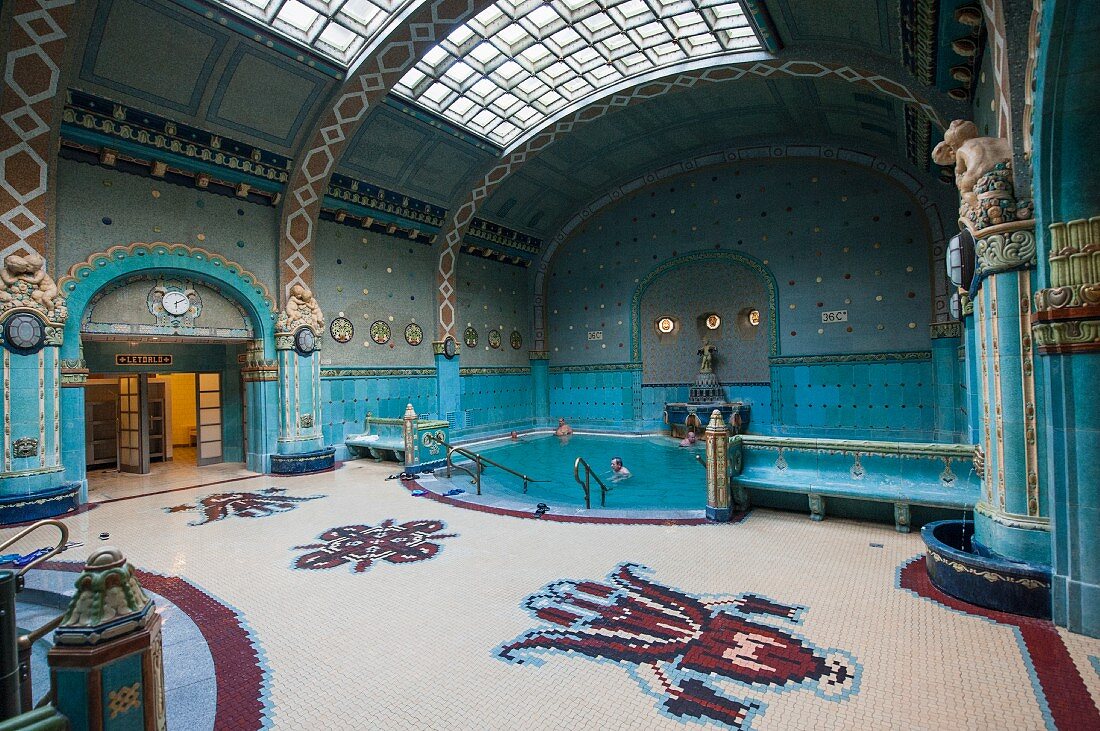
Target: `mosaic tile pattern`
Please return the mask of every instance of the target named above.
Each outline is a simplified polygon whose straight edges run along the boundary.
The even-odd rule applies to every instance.
[[[296,549],[315,550],[298,558],[292,566],[297,569],[317,570],[333,568],[351,563],[354,573],[363,573],[374,563],[381,561],[397,564],[425,561],[435,556],[441,547],[437,540],[456,537],[457,534],[441,534],[446,524],[437,520],[420,520],[397,524],[391,519],[387,519],[377,526],[353,525],[332,528],[319,536],[321,543],[296,546]]]
[[[188,525],[197,526],[231,517],[252,518],[261,518],[293,510],[299,503],[324,498],[324,495],[304,496],[287,496],[285,488],[269,488],[258,492],[242,492],[216,493],[200,498],[195,505],[183,504],[164,509],[167,513],[188,512],[198,512],[201,516],[200,520],[188,522]]]
[[[546,661],[540,666],[505,662],[495,651],[504,643],[531,633],[565,628],[533,617],[521,602],[564,577],[612,587],[606,574],[625,558],[653,569],[640,577],[650,584],[696,600],[762,598],[776,605],[809,607],[800,614],[745,614],[730,607],[710,607],[731,618],[787,634],[820,657],[841,649],[858,663],[858,687],[839,702],[814,693],[817,681],[776,686],[704,677],[722,696],[767,707],[747,720],[754,730],[962,728],[978,731],[1091,728],[1047,712],[1060,704],[1085,707],[1100,700],[1100,679],[1088,657],[1100,657],[1100,641],[1056,630],[1048,622],[1036,625],[1049,638],[1060,637],[1064,650],[1044,661],[1024,649],[1019,628],[963,613],[898,587],[898,567],[924,552],[919,536],[896,533],[892,526],[833,519],[817,524],[803,516],[758,509],[736,525],[625,525],[518,519],[415,497],[398,481],[385,481],[393,466],[351,461],[334,473],[283,478],[277,483],[291,496],[328,495],[261,520],[219,520],[196,529],[163,509],[204,496],[217,488],[127,497],[65,519],[78,546],[64,557],[79,561],[99,546],[102,531],[143,571],[178,578],[232,609],[254,644],[240,656],[237,672],[260,673],[266,680],[244,701],[274,729],[381,728],[511,729],[680,728],[729,727],[729,723],[667,710],[668,694],[651,695],[638,683],[637,665],[556,650],[525,651]],[[364,577],[349,562],[331,570],[293,570],[290,563],[314,549],[292,549],[337,526],[404,524],[429,519],[447,524],[428,539],[455,532],[435,561],[375,566]],[[235,704],[235,677],[220,677],[201,702]],[[1050,678],[1078,676],[1090,700],[1056,682],[1035,684],[1043,669]],[[252,492],[267,488],[271,478],[233,483]],[[244,721],[223,728],[257,728]],[[212,603],[202,605],[213,614],[224,612]],[[12,550],[38,548],[34,540]]]

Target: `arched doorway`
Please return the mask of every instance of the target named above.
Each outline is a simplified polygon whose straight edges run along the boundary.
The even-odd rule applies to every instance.
[[[256,277],[235,263],[204,250],[181,245],[140,243],[95,254],[73,268],[59,283],[69,308],[62,347],[63,408],[70,422],[62,440],[66,474],[84,482],[96,467],[107,467],[115,476],[122,472],[145,474],[170,466],[178,479],[169,482],[187,481],[196,468],[228,461],[236,472],[266,472],[277,435],[264,415],[276,407],[273,299]]]

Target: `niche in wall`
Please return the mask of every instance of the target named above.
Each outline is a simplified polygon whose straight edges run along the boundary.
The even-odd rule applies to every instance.
[[[254,336],[251,319],[241,305],[224,295],[215,286],[180,278],[137,275],[113,283],[95,295],[84,313],[80,332],[91,334],[120,335],[156,335],[250,339]],[[174,298],[178,305],[171,302],[165,307],[166,298]]]
[[[641,350],[644,384],[682,384],[694,382],[700,363],[698,352],[705,337],[718,349],[714,359],[715,371],[721,383],[765,383],[769,381],[768,338],[758,333],[767,327],[768,291],[760,275],[733,260],[690,263],[672,269],[653,280],[642,295],[640,316],[643,323]],[[666,316],[679,324],[671,333],[661,334],[653,324]],[[760,325],[745,330],[740,323],[752,309],[760,312]]]

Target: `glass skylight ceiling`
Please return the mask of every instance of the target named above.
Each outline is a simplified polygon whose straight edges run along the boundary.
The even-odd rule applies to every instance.
[[[380,29],[403,8],[409,4],[411,0],[216,0],[219,4],[257,21],[281,35],[306,46],[345,67],[349,66]]]
[[[620,81],[698,58],[761,49],[761,42],[738,0],[500,0],[454,31],[430,52],[394,86],[399,94],[504,147],[564,109]]]

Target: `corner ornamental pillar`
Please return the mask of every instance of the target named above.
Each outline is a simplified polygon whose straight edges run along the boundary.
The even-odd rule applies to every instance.
[[[132,567],[117,548],[105,547],[91,554],[75,583],[76,592],[54,636],[54,646],[47,654],[55,705],[68,720],[73,731],[121,731],[125,730],[164,731],[166,726],[161,620],[153,602],[142,590]]]
[[[542,350],[529,351],[529,361],[531,370],[532,382],[534,427],[548,426],[551,422],[550,415],[550,384],[549,369],[550,355],[548,351]]]
[[[433,351],[435,359],[437,386],[437,418],[449,422],[452,429],[460,429],[464,426],[462,422],[462,409],[459,346],[453,337],[447,336],[444,340],[433,342]]]
[[[705,431],[706,444],[707,494],[706,516],[708,520],[716,522],[728,522],[732,515],[727,454],[729,447],[729,432],[719,409],[714,409],[711,415],[710,421]]]
[[[335,448],[324,446],[321,419],[320,344],[324,325],[324,317],[312,291],[300,283],[291,287],[285,307],[276,320],[275,343],[278,379],[279,424],[276,453],[271,455],[270,472],[278,474],[300,474],[320,471],[334,467]]]
[[[973,304],[976,347],[967,351],[968,369],[976,377],[980,412],[979,442],[985,461],[982,489],[975,511],[973,541],[984,550],[1014,561],[1048,566],[1051,560],[1049,515],[1038,440],[1045,411],[1036,396],[1037,367],[1030,326],[1031,299],[1036,285],[1036,242],[1032,200],[1016,198],[1013,182],[1012,151],[1007,139],[979,137],[974,123],[955,119],[945,133],[945,139],[932,153],[938,165],[953,164],[960,200],[959,222],[962,233],[953,240],[949,251],[953,283],[961,287]]]

